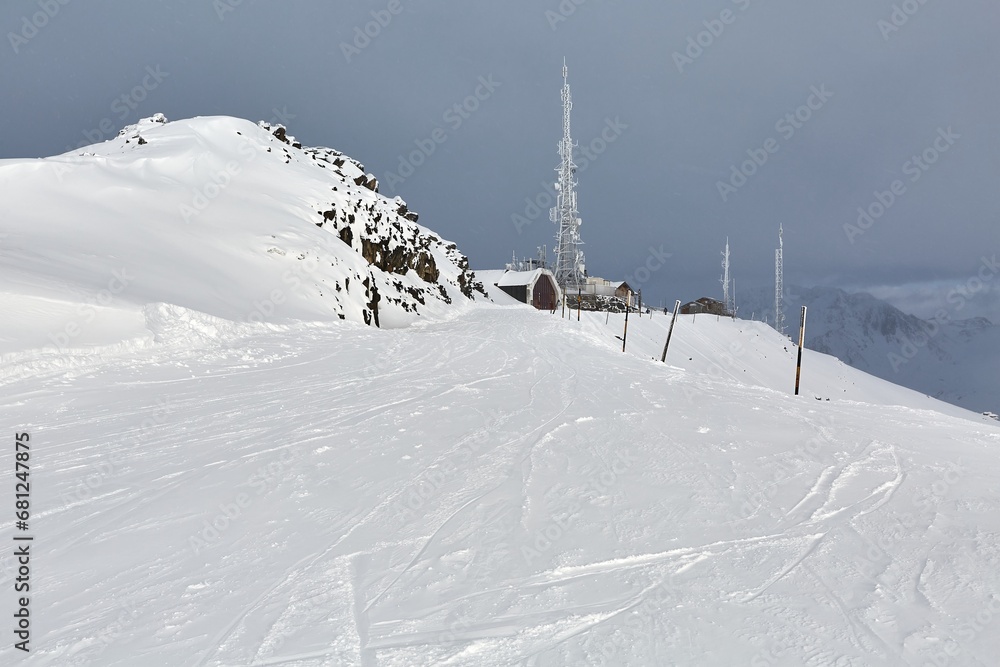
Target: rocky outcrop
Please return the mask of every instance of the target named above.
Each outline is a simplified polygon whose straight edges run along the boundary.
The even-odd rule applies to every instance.
[[[452,287],[466,299],[486,294],[471,269],[467,258],[459,252],[455,244],[446,242],[429,230],[417,224],[419,217],[400,197],[389,199],[378,193],[378,181],[360,162],[333,149],[322,147],[303,147],[282,126],[261,122],[260,126],[290,148],[284,149],[287,161],[293,157],[301,157],[326,172],[331,180],[330,199],[317,205],[314,224],[333,233],[377,271],[362,280],[367,306],[364,317],[366,323],[379,325],[379,304],[396,306],[409,314],[435,299],[450,305],[453,301],[448,288]],[[380,275],[405,277],[411,280],[379,280]]]

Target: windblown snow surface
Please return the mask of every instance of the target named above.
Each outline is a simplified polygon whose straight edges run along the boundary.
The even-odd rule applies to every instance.
[[[23,279],[4,285],[9,308],[1,326],[6,352],[0,368],[0,424],[31,434],[32,651],[23,655],[9,629],[0,664],[67,666],[251,665],[396,667],[526,665],[995,665],[1000,642],[1000,423],[863,374],[828,356],[805,350],[801,396],[792,395],[796,349],[764,324],[704,316],[679,318],[666,364],[659,363],[668,317],[630,317],[627,352],[622,352],[623,315],[584,313],[579,321],[518,306],[457,299],[403,328],[378,329],[347,318],[308,319],[317,302],[299,297],[299,319],[244,321],[232,294],[255,298],[228,257],[193,263],[189,243],[170,243],[170,223],[146,226],[158,268],[193,271],[216,265],[222,275],[187,276],[200,304],[145,300],[144,292],[121,292],[104,304],[89,301],[122,259],[109,249],[74,250],[70,240],[25,250],[30,229],[20,226],[0,252],[4,270]],[[13,519],[0,525],[1,605],[13,613]],[[260,240],[261,224],[226,234],[235,255]],[[171,295],[170,272],[144,283],[156,299]],[[9,502],[13,504],[14,445],[3,449]],[[70,346],[50,342],[70,322],[79,326]],[[87,323],[77,313],[82,306],[103,311]]]
[[[631,354],[620,351],[621,318],[586,313],[580,323],[523,308],[475,305],[452,318],[389,331],[356,324],[237,325],[177,308],[160,307],[157,343],[98,349],[18,373],[18,363],[6,363],[0,410],[5,425],[32,433],[35,578],[33,582],[34,650],[23,664],[40,665],[927,665],[992,665],[1000,647],[1000,429],[995,423],[865,375],[827,356],[806,352],[802,396],[789,395],[794,363],[777,334],[761,324],[707,318],[677,324],[667,366],[653,360],[667,319],[630,319]],[[11,525],[0,530],[6,589],[12,588]]]

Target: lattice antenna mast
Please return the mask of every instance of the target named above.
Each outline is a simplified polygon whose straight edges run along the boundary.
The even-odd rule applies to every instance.
[[[723,286],[723,302],[726,312],[730,313],[734,312],[734,305],[732,301],[732,295],[730,289],[731,282],[730,273],[730,253],[728,237],[727,236],[725,249],[723,253],[723,260],[722,264],[723,270],[723,274],[720,280]]]
[[[556,184],[557,194],[556,206],[550,210],[550,219],[558,225],[557,240],[554,274],[557,282],[562,289],[572,291],[585,283],[585,266],[579,229],[582,222],[578,214],[575,176],[577,167],[573,161],[573,152],[575,145],[571,137],[571,119],[572,101],[568,77],[568,69],[564,60],[563,71],[564,83],[561,94],[563,105],[563,138],[558,144],[558,152],[561,158],[560,165],[557,169],[558,179]]]
[[[775,295],[774,310],[775,314],[774,327],[781,334],[785,334],[785,319],[783,309],[783,228],[779,223],[779,245],[775,252]]]

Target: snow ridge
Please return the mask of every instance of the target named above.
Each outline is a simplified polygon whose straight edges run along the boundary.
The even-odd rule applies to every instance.
[[[0,277],[8,288],[6,299],[46,297],[74,310],[109,307],[137,312],[150,303],[171,304],[233,321],[254,322],[345,320],[376,326],[402,327],[424,316],[445,316],[483,291],[458,248],[417,223],[417,217],[400,198],[389,199],[378,193],[378,183],[361,163],[330,148],[305,148],[281,126],[224,117],[202,117],[172,122],[159,114],[124,128],[115,139],[52,158],[0,161],[0,181],[5,187],[5,237],[0,245]],[[65,336],[57,325],[54,335],[62,343],[80,342],[86,335]],[[96,315],[76,312],[80,330],[89,328]]]

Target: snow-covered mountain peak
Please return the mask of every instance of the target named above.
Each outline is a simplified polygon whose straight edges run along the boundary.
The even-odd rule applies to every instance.
[[[165,303],[235,321],[347,320],[382,326],[402,326],[423,315],[445,315],[481,289],[459,249],[418,223],[402,199],[379,195],[377,181],[359,162],[333,149],[302,147],[283,127],[228,117],[201,117],[171,122],[159,113],[127,127],[111,140],[52,158],[0,161],[0,181],[6,190],[1,275],[11,297],[41,296],[69,305],[94,302],[107,291],[111,296],[106,305],[137,311],[149,303]],[[112,294],[107,287],[117,273],[126,277]]]
[[[116,138],[126,137],[128,140],[141,138],[141,131],[161,125],[165,125],[168,121],[165,115],[161,113],[157,113],[150,117],[141,119],[137,123],[125,126],[120,131]]]

